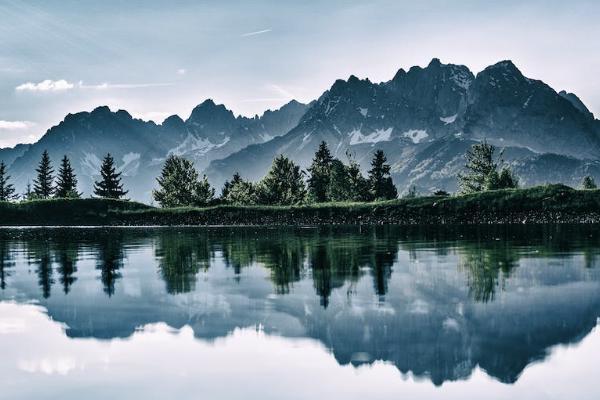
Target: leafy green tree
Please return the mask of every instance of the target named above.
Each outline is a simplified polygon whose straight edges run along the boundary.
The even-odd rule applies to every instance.
[[[0,160],[0,201],[8,201],[12,200],[16,198],[15,194],[15,189],[13,185],[9,183],[10,176],[7,175],[6,166],[4,162]]]
[[[77,179],[68,157],[65,155],[61,161],[61,165],[59,169],[56,181],[56,186],[55,197],[60,198],[79,198],[80,194],[77,190]]]
[[[373,198],[370,189],[370,184],[368,180],[361,174],[360,168],[357,162],[351,160],[347,170],[349,181],[349,191],[350,195],[349,200],[356,201],[364,202],[368,201],[372,201]]]
[[[495,147],[485,141],[484,142],[472,145],[465,155],[467,161],[465,167],[466,172],[458,174],[460,189],[461,193],[472,193],[482,191],[490,184],[495,185],[497,180],[493,173],[497,171],[498,163],[494,157]]]
[[[94,194],[99,197],[105,198],[118,199],[123,197],[129,192],[124,190],[121,181],[121,173],[117,173],[114,164],[114,158],[108,153],[104,158],[100,169],[101,180],[94,183]]]
[[[582,182],[582,188],[586,190],[593,189],[597,189],[597,186],[594,179],[590,176],[585,176]]]
[[[326,142],[322,141],[319,146],[318,150],[316,152],[311,165],[308,169],[309,174],[308,183],[308,191],[312,200],[316,202],[325,202],[329,200],[327,197],[328,191],[330,187],[331,170],[333,159]]]
[[[157,180],[159,186],[159,190],[153,190],[153,198],[163,207],[172,207],[191,206],[197,203],[195,198],[197,187],[199,184],[199,176],[192,162],[186,159],[171,154],[166,160],[161,173]]]
[[[305,200],[306,194],[305,186],[300,168],[293,161],[282,155],[275,158],[269,171],[259,184],[258,191],[259,202],[262,204],[277,205],[287,205],[300,204]]]
[[[37,198],[48,198],[54,193],[55,189],[53,185],[53,176],[54,170],[53,170],[48,152],[45,150],[42,155],[42,157],[37,169],[36,168],[37,177],[34,181],[34,187],[33,191]]]
[[[346,201],[352,199],[352,194],[350,191],[350,177],[348,171],[348,167],[344,165],[339,159],[333,159],[331,162],[330,173],[327,191],[327,199],[330,201]]]
[[[371,170],[369,170],[369,177],[370,187],[374,200],[385,200],[397,198],[397,190],[393,183],[390,173],[391,166],[387,162],[387,158],[382,150],[377,150],[374,154],[371,164]]]

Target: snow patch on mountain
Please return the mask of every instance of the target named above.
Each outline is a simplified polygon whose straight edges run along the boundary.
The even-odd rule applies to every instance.
[[[80,159],[81,168],[83,173],[82,174],[86,176],[94,176],[99,175],[100,168],[102,163],[99,157],[92,153],[84,152],[84,156]]]
[[[136,176],[140,165],[140,160],[141,156],[140,153],[129,152],[122,157],[123,165],[118,170],[125,176]]]
[[[444,117],[440,117],[440,121],[444,122],[447,125],[455,122],[458,115],[459,114],[455,114],[450,116]]]
[[[417,144],[429,136],[426,130],[417,130],[413,129],[405,132],[402,135],[403,137],[410,138],[414,144]]]
[[[182,156],[187,153],[194,153],[198,155],[202,155],[207,153],[212,150],[223,146],[229,142],[230,138],[226,136],[222,142],[217,144],[211,143],[208,139],[204,138],[200,138],[195,136],[189,133],[186,138],[181,144],[174,148],[168,151],[168,155]]]
[[[368,112],[368,108],[363,108],[361,107],[358,109],[359,111],[363,117],[367,117]]]
[[[391,141],[391,135],[393,128],[391,127],[386,129],[379,129],[375,131],[368,135],[363,135],[360,130],[354,130],[349,134],[350,138],[350,145],[356,145],[366,143],[375,143],[387,141]]]

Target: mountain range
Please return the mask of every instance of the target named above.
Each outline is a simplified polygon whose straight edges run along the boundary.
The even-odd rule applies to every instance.
[[[428,193],[437,189],[456,190],[456,176],[464,164],[464,153],[474,143],[485,140],[501,148],[503,160],[511,165],[524,186],[558,181],[576,187],[586,174],[600,180],[600,123],[575,94],[555,90],[542,81],[525,77],[511,61],[500,61],[475,75],[466,66],[442,63],[435,58],[424,68],[415,66],[406,71],[401,68],[390,81],[377,83],[351,76],[346,80],[338,80],[316,100],[307,105],[293,100],[279,109],[251,118],[236,116],[224,106],[207,99],[195,108],[186,121],[176,115],[169,117],[160,125],[135,119],[124,110],[113,112],[107,107],[99,107],[92,111],[67,115],[61,123],[53,127],[35,144],[0,150],[0,157],[9,165],[10,173],[20,191],[34,178],[34,170],[43,150],[47,149],[56,163],[64,153],[70,157],[79,176],[81,189],[89,195],[103,155],[109,152],[115,156],[131,198],[148,202],[164,159],[171,153],[191,159],[218,189],[236,171],[249,180],[258,180],[265,174],[276,154],[286,154],[306,169],[319,143],[325,140],[335,156],[345,161],[352,157],[367,172],[373,151],[384,149],[392,168],[392,176],[401,193],[414,185],[419,193]]]

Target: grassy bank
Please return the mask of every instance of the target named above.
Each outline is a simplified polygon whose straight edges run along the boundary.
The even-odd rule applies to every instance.
[[[307,225],[330,224],[465,224],[516,223],[600,223],[600,190],[575,190],[562,185],[549,185],[532,188],[493,191],[469,195],[448,197],[424,197],[372,203],[333,203],[302,206],[236,206],[222,205],[205,208],[188,208],[160,209],[134,202],[96,199],[42,200],[19,203],[0,203],[0,225]]]

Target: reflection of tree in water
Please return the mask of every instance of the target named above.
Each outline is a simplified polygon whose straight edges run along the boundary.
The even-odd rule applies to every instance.
[[[36,264],[36,274],[38,278],[38,285],[40,286],[43,298],[49,298],[51,294],[51,288],[54,283],[53,276],[51,248],[51,241],[46,232],[41,237],[37,237],[34,239],[26,241],[28,264]]]
[[[95,241],[97,262],[96,269],[101,270],[100,279],[103,285],[104,292],[110,297],[115,293],[115,283],[122,276],[120,271],[123,266],[124,252],[123,232],[119,229],[106,232],[102,232]]]
[[[283,234],[276,238],[271,237],[270,240],[261,240],[257,242],[257,261],[261,263],[270,270],[271,275],[270,277],[278,294],[284,294],[289,293],[291,284],[300,280],[304,264],[306,250],[304,240],[297,236]]]
[[[288,229],[233,232],[222,244],[224,258],[228,266],[232,267],[237,274],[244,267],[257,261],[270,271],[270,277],[278,294],[288,294],[292,284],[300,280],[306,268],[310,270],[314,288],[323,306],[327,307],[331,295],[334,289],[342,287],[346,282],[356,282],[361,275],[361,266],[370,269],[373,277],[375,292],[382,297],[387,292],[387,282],[391,275],[391,268],[397,254],[396,239],[386,239],[386,234],[376,234],[375,230],[367,229],[365,234],[352,229],[342,232],[326,226],[318,229],[302,230]]]
[[[459,268],[465,271],[467,275],[467,283],[470,295],[475,301],[482,302],[489,302],[495,299],[496,291],[498,286],[503,287],[511,272],[518,264],[519,256],[513,245],[504,241],[498,241],[491,243],[487,242],[478,244],[467,244],[462,250],[459,264]]]
[[[194,233],[166,232],[160,234],[157,239],[157,244],[155,255],[159,263],[159,269],[162,277],[165,282],[167,292],[171,294],[191,292],[195,289],[196,276],[201,269],[208,269],[211,256],[210,245],[206,232]]]
[[[6,278],[10,276],[10,270],[15,264],[13,255],[12,254],[12,250],[9,242],[3,238],[0,237],[0,289],[3,290],[6,288]]]
[[[74,241],[68,240],[64,239],[57,242],[55,253],[55,258],[58,265],[57,271],[60,275],[59,280],[62,285],[64,294],[68,294],[71,286],[77,279],[74,275],[77,271],[76,265],[78,258],[78,246]]]

